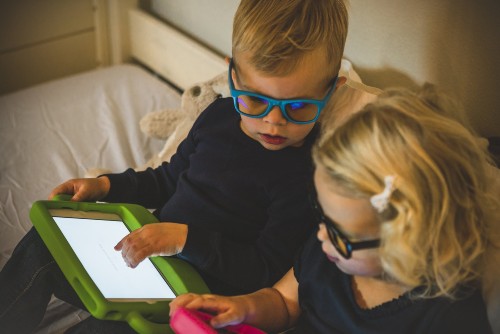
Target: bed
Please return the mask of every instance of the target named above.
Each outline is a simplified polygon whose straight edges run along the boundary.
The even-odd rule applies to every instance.
[[[0,269],[4,266],[17,243],[32,226],[29,217],[29,210],[34,201],[47,198],[52,188],[69,178],[84,177],[88,170],[97,167],[119,172],[129,167],[141,166],[164,146],[164,141],[148,138],[140,129],[139,122],[144,115],[152,112],[180,106],[182,90],[197,82],[205,81],[227,69],[222,57],[137,8],[127,6],[127,26],[130,31],[129,48],[134,61],[95,69],[37,85],[0,96],[0,193]],[[88,316],[87,312],[77,310],[53,298],[44,320],[37,333],[60,333],[73,324]],[[176,49],[172,57],[166,56],[165,50]]]
[[[118,65],[73,76],[0,97],[0,150],[4,158],[0,160],[0,243],[1,267],[5,264],[14,247],[31,226],[28,215],[32,202],[46,198],[54,186],[70,178],[83,177],[87,169],[97,166],[104,166],[115,171],[123,170],[128,166],[137,166],[144,163],[152,154],[160,149],[160,141],[147,139],[138,126],[140,118],[148,112],[180,106],[179,92],[138,66],[132,65]],[[68,322],[54,321],[49,311],[45,333],[52,333],[73,319],[78,320],[84,313],[67,312]],[[56,313],[65,312],[65,306],[55,302]]]
[[[53,187],[69,178],[83,177],[89,169],[97,167],[119,172],[128,167],[140,166],[162,149],[165,142],[149,138],[140,131],[139,120],[148,113],[169,108],[177,108],[180,104],[180,92],[197,82],[208,80],[227,69],[223,55],[231,52],[224,43],[208,48],[203,36],[195,38],[164,22],[176,18],[184,19],[181,11],[168,14],[162,8],[166,1],[151,1],[159,12],[153,16],[137,8],[136,1],[98,0],[97,4],[108,3],[107,14],[126,17],[113,34],[110,52],[114,50],[112,65],[55,80],[0,96],[0,221],[0,268],[4,266],[15,246],[31,226],[28,214],[31,204],[36,200],[46,198]],[[417,62],[413,49],[405,49],[412,39],[398,40],[402,45],[382,43],[373,46],[372,35],[386,42],[392,37],[386,34],[389,29],[408,28],[407,22],[398,22],[400,26],[378,25],[387,20],[387,12],[362,9],[371,6],[369,1],[352,1],[352,24],[345,55],[358,65],[357,70],[366,82],[381,87],[397,84],[412,86],[427,80],[440,83],[439,77],[427,74],[421,68],[432,69],[440,63],[430,58],[431,65],[423,61]],[[54,298],[37,333],[61,333],[73,324],[88,316],[86,312],[74,309]],[[482,112],[472,123],[484,136],[500,136],[498,114]],[[211,20],[204,6],[212,6],[191,0],[186,0],[193,21]],[[470,70],[458,81],[447,78],[443,82],[455,88],[452,92],[464,93],[463,78],[469,76]],[[488,75],[483,68],[475,70],[483,75],[482,86],[487,87],[498,66],[492,66]],[[480,107],[498,106],[497,99],[482,93]],[[392,57],[380,51],[388,46],[403,51]],[[232,11],[236,7],[233,0],[217,0],[218,5],[228,5]],[[352,78],[354,88],[359,79],[348,66],[344,69]],[[475,105],[475,90],[466,96],[468,104]],[[361,104],[367,102],[362,95],[353,97]],[[448,65],[453,70],[462,65],[459,61]],[[377,90],[364,87],[369,94],[375,94]],[[395,5],[383,0],[385,8]],[[377,26],[372,30],[363,29],[368,25]]]

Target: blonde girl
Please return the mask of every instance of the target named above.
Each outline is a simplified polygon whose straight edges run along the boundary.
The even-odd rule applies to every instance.
[[[428,86],[418,93],[402,90],[390,90],[318,142],[313,152],[316,169],[314,177],[316,192],[312,197],[318,217],[319,231],[305,245],[293,268],[272,288],[264,289],[248,295],[231,297],[184,295],[172,302],[172,313],[180,306],[216,312],[211,324],[216,327],[245,322],[271,332],[277,332],[292,328],[301,333],[490,333],[485,306],[478,288],[478,280],[487,243],[485,224],[497,202],[490,195],[486,176],[489,161],[486,153],[471,132],[450,116],[454,113],[454,104]]]

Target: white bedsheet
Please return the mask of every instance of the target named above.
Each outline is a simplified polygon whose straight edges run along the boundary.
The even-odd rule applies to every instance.
[[[161,150],[163,142],[148,138],[139,130],[139,120],[147,113],[167,108],[176,108],[180,106],[180,94],[169,86],[141,68],[133,65],[120,65],[84,73],[47,83],[0,97],[0,269],[4,266],[15,246],[32,225],[29,219],[29,210],[34,201],[46,198],[55,186],[68,179],[83,176],[88,169],[96,167],[106,168],[117,172],[142,165],[156,152]],[[57,332],[59,327],[53,319],[46,323],[54,328],[40,331],[50,333]]]

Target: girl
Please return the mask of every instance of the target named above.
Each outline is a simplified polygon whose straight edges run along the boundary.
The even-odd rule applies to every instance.
[[[301,333],[491,333],[485,307],[477,283],[487,242],[486,223],[497,201],[488,195],[487,169],[488,157],[475,138],[466,128],[449,116],[455,108],[428,86],[418,94],[403,90],[389,91],[367,106],[332,133],[326,135],[316,144],[313,155],[316,166],[314,179],[317,195],[312,197],[319,219],[319,231],[305,245],[293,268],[272,288],[263,289],[248,295],[229,297],[189,294],[178,297],[171,305],[171,314],[179,307],[204,310],[218,314],[211,321],[212,326],[217,327],[244,322],[271,332],[277,332],[292,328]]]

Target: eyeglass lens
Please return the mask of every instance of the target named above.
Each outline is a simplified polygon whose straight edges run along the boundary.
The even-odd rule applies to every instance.
[[[349,251],[348,246],[343,238],[334,230],[332,226],[325,222],[325,226],[327,227],[328,234],[330,238],[330,239],[335,247],[343,256],[347,258],[351,255]]]
[[[318,111],[318,106],[314,104],[300,101],[286,103],[284,106],[285,110],[284,110],[289,118],[295,121],[303,122],[310,121],[316,118]],[[258,116],[265,113],[268,110],[270,102],[263,98],[247,95],[239,95],[237,99],[239,111],[244,114],[254,116]]]

